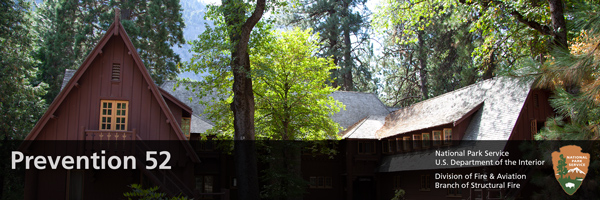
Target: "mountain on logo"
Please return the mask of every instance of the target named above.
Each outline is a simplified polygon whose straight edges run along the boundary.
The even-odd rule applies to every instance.
[[[569,169],[567,173],[574,173],[585,174],[585,172],[584,172],[577,167],[576,167],[572,169]]]

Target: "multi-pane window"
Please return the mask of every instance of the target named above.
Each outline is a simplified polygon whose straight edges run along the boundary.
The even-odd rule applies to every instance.
[[[413,149],[418,149],[420,148],[421,136],[420,134],[415,134],[411,137],[413,137]]]
[[[183,117],[182,119],[181,128],[185,136],[189,139],[190,137],[190,132],[191,118]]]
[[[359,141],[358,144],[358,153],[361,154],[371,154],[375,153],[375,146],[372,141]]]
[[[447,192],[447,196],[452,197],[462,197],[462,190],[459,186],[459,188],[453,188],[449,187]],[[455,183],[462,184],[462,180],[459,180]],[[454,181],[450,181],[447,183],[451,183]]]
[[[332,188],[332,177],[324,176],[313,176],[309,177],[310,188]]]
[[[444,144],[451,144],[452,142],[452,129],[450,128],[445,128],[443,129],[444,139]]]
[[[430,144],[430,139],[431,141],[430,134],[428,133],[422,133],[422,144],[423,148],[429,148]]]
[[[397,175],[395,177],[394,175],[393,181],[393,185],[394,189],[401,189],[401,176]]]
[[[404,151],[410,151],[410,136],[404,136],[403,139],[403,143]]]
[[[426,174],[428,175],[421,175],[421,183],[420,190],[423,191],[430,191],[431,187],[430,179],[430,175]]]
[[[401,145],[402,141],[402,138],[396,138],[396,151],[400,152],[401,150],[402,152],[402,143]]]
[[[101,100],[100,121],[100,130],[120,130],[125,131],[127,130],[128,106],[128,101],[110,100]]]
[[[434,146],[438,146],[441,145],[442,141],[442,136],[441,138],[442,132],[439,130],[434,130],[433,132],[432,130],[433,138],[433,144]]]
[[[203,193],[213,193],[214,191],[214,176],[206,175],[199,175],[201,176],[196,176],[196,189]]]

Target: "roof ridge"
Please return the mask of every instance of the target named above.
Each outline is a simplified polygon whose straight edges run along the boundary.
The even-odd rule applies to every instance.
[[[495,80],[496,77],[492,77],[494,78],[484,80],[479,82],[474,83],[470,85],[465,86],[452,91],[447,92],[443,94],[430,98],[416,103],[409,106],[403,107],[402,107],[398,110],[392,112],[396,112],[401,110],[405,108],[411,107],[428,102],[428,101],[432,101],[435,99],[437,99],[451,94],[452,93],[458,92],[464,90],[471,89],[471,88],[476,86],[481,85],[486,82],[496,81]],[[487,90],[486,91],[487,93]]]

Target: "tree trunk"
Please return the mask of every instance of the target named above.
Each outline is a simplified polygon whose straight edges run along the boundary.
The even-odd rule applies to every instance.
[[[548,0],[549,6],[550,8],[552,25],[554,36],[554,41],[555,45],[565,49],[568,48],[567,37],[567,31],[565,18],[564,13],[564,6],[562,0]]]
[[[350,91],[354,90],[352,73],[353,67],[353,62],[351,54],[351,45],[350,30],[349,9],[348,0],[343,0],[343,16],[347,22],[343,23],[344,39],[344,59],[343,66],[342,70],[343,84],[342,90],[346,91]]]
[[[490,55],[488,66],[486,70],[485,70],[482,78],[485,80],[489,79],[493,77],[493,72],[495,71],[496,67],[495,54],[493,49],[492,51],[491,49],[489,57]]]
[[[428,95],[427,76],[427,68],[426,70],[427,62],[425,42],[423,38],[424,33],[425,32],[421,30],[419,31],[418,32],[418,45],[419,53],[418,57],[419,63],[420,86],[421,91],[423,100],[428,99]]]
[[[233,101],[231,106],[234,116],[234,155],[237,180],[238,180],[238,199],[249,200],[259,199],[259,195],[256,148],[254,140],[255,138],[254,115],[255,108],[254,97],[252,87],[251,70],[248,49],[248,43],[250,38],[250,34],[253,28],[262,16],[265,8],[265,0],[257,0],[255,10],[249,18],[245,19],[245,10],[243,1],[239,0],[222,0],[222,5],[225,9],[224,15],[227,25],[234,27],[240,27],[229,31],[229,40],[234,46],[230,65],[234,76],[234,81],[232,89],[234,94]]]

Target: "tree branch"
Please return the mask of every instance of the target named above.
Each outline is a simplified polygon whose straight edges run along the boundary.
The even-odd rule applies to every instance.
[[[516,11],[512,11],[510,14],[514,16],[520,22],[534,29],[540,33],[544,35],[548,35],[555,36],[555,34],[548,26],[540,24],[538,22],[525,19],[523,15]]]

